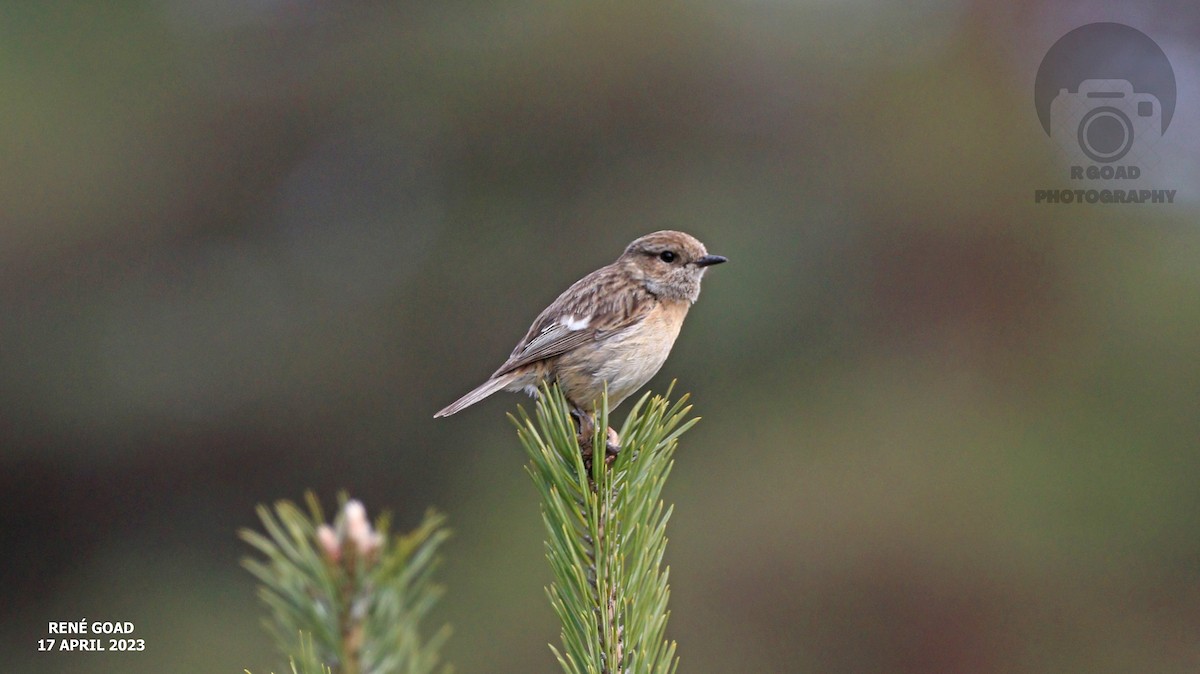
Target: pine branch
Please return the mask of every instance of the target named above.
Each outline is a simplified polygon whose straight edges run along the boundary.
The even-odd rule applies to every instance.
[[[262,583],[258,593],[272,613],[267,625],[282,651],[291,655],[292,671],[317,674],[328,668],[332,674],[428,674],[438,667],[440,646],[450,633],[445,626],[428,639],[421,638],[420,624],[444,590],[431,579],[439,561],[437,550],[450,534],[443,526],[444,516],[431,511],[416,530],[389,540],[387,515],[380,517],[372,527],[360,502],[342,498],[342,507],[333,527],[326,523],[316,498],[310,492],[307,496],[308,514],[291,502],[280,501],[273,510],[261,505],[257,510],[267,535],[243,529],[239,536],[264,556],[258,559],[248,558],[242,564]]]
[[[665,397],[644,395],[632,409],[619,434],[623,448],[610,460],[585,461],[570,409],[557,387],[543,389],[532,420],[522,408],[513,420],[531,461],[527,468],[541,496],[542,515],[547,534],[546,550],[555,580],[546,592],[562,624],[562,650],[551,647],[566,674],[670,674],[677,668],[676,643],[665,640],[669,569],[661,567],[666,544],[665,528],[672,511],[661,502],[661,491],[673,464],[672,458],[679,436],[699,420],[687,417],[690,411],[686,395],[672,405]],[[604,447],[607,438],[608,408],[606,395],[598,408],[592,447]]]

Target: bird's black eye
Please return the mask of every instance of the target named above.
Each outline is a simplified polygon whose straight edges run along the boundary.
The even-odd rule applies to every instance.
[[[658,257],[664,262],[669,263],[673,262],[676,258],[676,254],[671,251],[663,251]]]

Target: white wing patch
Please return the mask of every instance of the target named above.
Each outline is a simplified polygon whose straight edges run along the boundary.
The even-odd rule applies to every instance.
[[[587,328],[591,320],[590,316],[578,318],[572,315],[568,315],[561,318],[559,323],[568,330],[573,331],[578,331]]]

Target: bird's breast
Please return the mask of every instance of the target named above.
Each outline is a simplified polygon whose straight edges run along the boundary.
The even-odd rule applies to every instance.
[[[607,382],[610,407],[614,407],[639,389],[657,373],[667,358],[678,335],[690,304],[682,302],[661,302],[641,321],[596,341],[593,348],[581,347],[560,362],[560,380],[570,389],[576,389],[573,400],[592,399],[598,397]]]

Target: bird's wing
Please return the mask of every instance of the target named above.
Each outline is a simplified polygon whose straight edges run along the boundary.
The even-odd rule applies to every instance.
[[[638,285],[634,285],[616,269],[610,266],[596,271],[572,285],[538,316],[525,337],[516,347],[510,357],[492,376],[504,374],[524,365],[563,354],[592,341],[598,340],[640,321],[652,309],[653,297]]]

